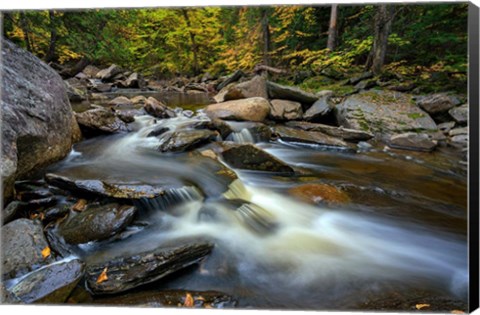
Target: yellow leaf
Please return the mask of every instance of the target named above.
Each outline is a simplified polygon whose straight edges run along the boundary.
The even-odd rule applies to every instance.
[[[194,300],[191,294],[189,293],[187,293],[185,299],[184,303],[184,307],[193,307],[194,305]]]
[[[50,256],[51,252],[50,248],[48,247],[50,246],[46,246],[42,251],[41,253],[43,258],[45,259]]]
[[[72,210],[80,212],[84,210],[85,210],[87,202],[85,199],[80,199],[72,206]]]
[[[105,267],[101,274],[99,276],[96,281],[97,284],[101,283],[107,280],[108,280],[107,271],[108,267]]]
[[[415,306],[417,310],[420,310],[424,308],[430,307],[430,304],[416,304],[416,306]]]
[[[204,303],[204,308],[208,309],[212,309],[213,308],[210,304],[206,303],[205,305]]]

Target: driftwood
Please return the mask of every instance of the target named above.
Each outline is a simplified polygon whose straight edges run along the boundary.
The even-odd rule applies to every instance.
[[[256,65],[253,70],[255,73],[259,73],[263,71],[265,71],[277,74],[285,74],[288,72],[285,70],[276,68],[264,65]]]

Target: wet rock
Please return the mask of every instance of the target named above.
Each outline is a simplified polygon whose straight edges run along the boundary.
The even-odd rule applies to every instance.
[[[457,123],[462,124],[467,124],[468,120],[469,113],[468,104],[466,104],[450,109],[448,112],[450,115]]]
[[[460,103],[460,101],[456,97],[448,95],[444,93],[438,93],[421,98],[417,101],[417,105],[428,113],[434,115],[444,113],[448,111]]]
[[[305,202],[314,204],[325,203],[329,205],[344,204],[349,203],[350,199],[348,195],[344,192],[337,188],[333,186],[325,184],[306,184],[294,187],[288,190],[289,194]]]
[[[108,105],[119,109],[132,109],[133,107],[133,102],[128,98],[124,96],[119,96],[108,102]]]
[[[119,293],[142,285],[156,281],[174,272],[199,262],[213,250],[213,244],[205,241],[182,241],[176,240],[166,244],[164,244],[156,249],[134,254],[130,256],[117,257],[104,262],[88,265],[86,269],[86,284],[89,290],[95,295]],[[106,276],[105,281],[98,281],[99,277],[103,272]]]
[[[180,130],[172,133],[165,137],[163,141],[158,150],[162,152],[182,152],[191,150],[207,143],[215,140],[217,136],[216,132],[208,130]]]
[[[70,209],[69,211],[70,206],[67,204],[60,204],[53,207],[48,208],[42,211],[43,217],[42,222],[45,224],[49,222],[54,221],[65,216],[69,213]]]
[[[228,163],[233,168],[272,172],[294,174],[294,170],[289,165],[254,145],[250,144],[245,144],[243,145],[236,145],[226,148],[221,154],[226,163]]]
[[[120,67],[114,64],[113,63],[110,67],[99,71],[95,76],[98,79],[105,81],[113,80],[115,76],[122,73],[123,71]]]
[[[205,114],[212,119],[218,118],[226,120],[253,121],[261,122],[267,117],[270,112],[270,107],[269,103],[266,99],[258,97],[251,98],[231,101],[210,105],[205,108]]]
[[[131,123],[135,121],[135,116],[139,116],[146,115],[146,112],[142,109],[128,109],[126,110],[117,110],[115,111],[115,115],[121,120],[126,123]]]
[[[456,123],[454,121],[450,121],[452,122],[449,122],[438,124],[438,129],[445,134],[448,134],[450,130],[454,128]]]
[[[176,117],[176,116],[175,112],[164,104],[152,97],[149,97],[146,102],[144,109],[146,112],[152,116],[159,118],[171,118]]]
[[[468,134],[468,127],[462,127],[464,128],[459,128],[451,129],[448,134],[449,134],[450,137],[460,135],[464,135]]]
[[[348,147],[347,143],[337,138],[335,138],[321,132],[315,131],[308,131],[297,129],[281,126],[275,126],[274,129],[274,133],[281,139],[288,142],[295,142],[315,144],[322,145],[344,147]]]
[[[161,135],[170,130],[169,128],[160,126],[156,128],[147,135],[147,137],[155,137]]]
[[[60,223],[58,232],[68,244],[80,244],[92,241],[98,241],[106,239],[120,232],[133,220],[136,210],[134,206],[113,203],[102,205],[88,205],[86,209],[81,212],[71,212],[68,218]]]
[[[7,206],[3,208],[2,213],[2,224],[5,224],[9,222],[14,218],[18,211],[23,209],[26,207],[27,203],[18,201],[11,201]]]
[[[270,101],[271,106],[270,117],[271,119],[280,121],[297,120],[302,118],[303,114],[302,106],[300,103],[286,100],[275,99]]]
[[[371,133],[360,130],[351,129],[340,127],[336,127],[322,124],[305,122],[287,122],[285,126],[301,129],[308,131],[318,131],[333,137],[341,138],[346,141],[358,142],[359,141],[365,141],[371,139],[374,135]]]
[[[420,134],[411,132],[409,133],[399,134],[391,137],[388,146],[392,148],[408,150],[419,151],[432,152],[437,145],[437,142],[433,140],[426,134]]]
[[[28,304],[32,303],[53,304],[64,303],[74,288],[82,278],[84,266],[82,262],[76,258],[72,260],[54,263],[37,270],[29,274],[13,286],[9,290],[24,303]]]
[[[148,291],[128,293],[118,297],[101,298],[96,300],[97,303],[102,304],[130,306],[161,307],[176,307],[180,306],[196,308],[216,308],[220,309],[225,308],[232,308],[237,305],[237,301],[227,294],[215,291],[196,291],[174,290],[163,290],[161,291]],[[189,306],[186,300],[188,295],[192,296],[193,305]]]
[[[3,186],[3,197],[6,202],[13,196],[13,187],[15,179],[20,178],[34,170],[64,158],[70,151],[73,143],[79,140],[79,129],[72,111],[63,80],[54,70],[32,54],[16,46],[7,40],[3,40],[1,49],[2,53],[1,107],[2,117],[1,131],[2,135],[1,148],[2,162],[0,167]]]
[[[285,86],[281,85],[268,81],[267,83],[268,93],[271,99],[282,99],[294,101],[309,105],[314,103],[319,98],[315,94],[309,93],[295,87]]]
[[[244,74],[241,70],[237,70],[230,76],[226,78],[226,79],[216,86],[216,90],[219,91],[221,90],[228,85],[239,80]]]
[[[117,183],[104,180],[104,181],[93,179],[73,179],[59,175],[48,173],[45,178],[49,184],[80,195],[110,197],[120,199],[129,199],[152,198],[164,195],[166,188],[164,187],[158,187],[137,183]]]
[[[44,235],[42,225],[38,222],[26,219],[18,219],[7,224],[2,227],[2,273],[4,279],[15,278],[46,264],[50,261],[50,257],[46,259],[42,256],[42,252],[48,245]]]
[[[224,101],[235,100],[256,97],[261,97],[266,99],[268,98],[266,82],[265,78],[261,76],[256,76],[248,81],[243,82],[230,87],[224,96]]]
[[[390,91],[383,91],[369,90],[371,91],[361,93],[347,97],[344,101],[337,105],[334,110],[336,118],[339,124],[346,128],[360,130],[369,132],[381,137],[388,137],[389,135],[413,131],[433,131],[437,130],[436,122],[425,112],[411,103],[411,97],[406,94]]]
[[[211,120],[211,129],[216,130],[219,132],[222,139],[226,139],[233,131],[231,127],[224,121],[220,119],[216,118],[215,118]]]
[[[93,108],[95,109],[88,110],[81,113],[75,113],[75,116],[83,134],[88,137],[97,135],[106,134],[127,132],[130,130],[124,121],[123,121],[115,115],[114,111],[103,108]]]
[[[303,119],[307,121],[315,121],[322,117],[324,117],[328,115],[332,110],[333,106],[334,105],[330,104],[329,99],[332,97],[328,95],[321,97],[307,110],[303,116]]]

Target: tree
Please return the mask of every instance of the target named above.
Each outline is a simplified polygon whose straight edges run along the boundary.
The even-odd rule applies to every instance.
[[[394,6],[383,4],[382,5],[378,5],[375,16],[374,21],[374,36],[372,50],[370,60],[371,58],[371,65],[370,69],[376,74],[380,73],[384,64],[387,50],[388,39],[391,29],[392,22],[394,15]]]
[[[336,47],[337,37],[337,16],[338,4],[332,4],[331,9],[330,21],[329,25],[328,36],[327,47],[330,51],[334,51]]]
[[[270,61],[270,56],[269,56],[271,49],[271,37],[269,23],[269,17],[268,8],[266,7],[262,7],[260,13],[261,11],[261,16],[262,22],[261,20],[262,28],[263,50],[263,61],[264,65],[269,66],[271,62]]]

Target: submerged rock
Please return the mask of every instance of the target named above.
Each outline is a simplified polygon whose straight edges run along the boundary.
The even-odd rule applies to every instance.
[[[269,97],[272,99],[281,99],[294,101],[309,105],[312,104],[318,100],[318,97],[314,94],[306,92],[300,89],[295,87],[285,86],[268,81],[267,85]]]
[[[165,244],[156,249],[126,256],[117,257],[104,262],[88,265],[86,269],[86,284],[89,290],[95,295],[119,293],[142,285],[156,281],[174,272],[199,262],[213,250],[213,244],[206,241],[181,241],[175,240],[167,244]]]
[[[254,145],[250,144],[245,144],[243,145],[234,145],[226,149],[222,152],[222,156],[226,163],[227,163],[234,168],[252,170],[283,173],[294,174],[294,170],[289,165]]]
[[[430,139],[430,137],[426,134],[420,134],[410,132],[412,133],[407,133],[395,135],[391,137],[388,146],[392,148],[409,150],[420,151],[424,151],[429,152],[434,150],[437,145],[436,141]]]
[[[75,115],[82,131],[85,136],[94,136],[102,134],[119,133],[124,132],[128,132],[129,129],[125,122],[118,118],[113,111],[103,108],[95,108],[81,113],[75,113]]]
[[[315,131],[308,131],[297,129],[281,126],[275,126],[274,129],[274,133],[281,139],[288,142],[294,142],[316,144],[321,145],[341,147],[348,147],[348,144],[341,140],[330,136],[321,132]]]
[[[350,202],[349,196],[344,192],[333,186],[325,184],[305,184],[298,186],[294,187],[288,190],[289,194],[303,201],[310,203],[316,204],[321,203],[325,203],[330,205],[339,204],[345,204]]]
[[[270,118],[281,121],[296,120],[301,119],[303,115],[302,105],[298,102],[286,100],[275,99],[270,101],[271,107]]]
[[[4,279],[8,279],[20,276],[41,266],[41,265],[48,264],[51,259],[48,257],[43,257],[42,252],[48,245],[47,241],[43,233],[42,225],[38,222],[26,219],[18,219],[7,224],[2,227],[2,274]]]
[[[194,149],[198,147],[207,143],[215,140],[218,134],[216,132],[209,130],[181,130],[168,134],[164,139],[158,150],[162,152],[182,152]]]
[[[249,121],[253,121],[260,122],[266,119],[270,111],[270,107],[269,103],[265,98],[257,97],[231,101],[210,105],[205,108],[205,113],[212,119],[218,118],[226,120]]]
[[[322,124],[305,122],[287,122],[285,126],[302,129],[308,131],[316,131],[321,132],[330,136],[335,137],[341,138],[346,141],[350,141],[355,142],[368,140],[374,137],[372,133],[360,130],[351,129],[340,127],[336,127]]]
[[[64,303],[74,288],[83,276],[84,265],[79,259],[74,259],[69,261],[59,262],[48,265],[29,274],[13,286],[9,290],[24,303],[32,303],[53,304]]]
[[[86,243],[92,241],[97,241],[106,239],[122,231],[133,219],[137,211],[134,206],[126,205],[122,205],[114,203],[102,205],[88,205],[86,209],[79,213],[75,212],[71,212],[66,220],[61,222],[58,228],[58,233],[67,243],[76,244]]]

